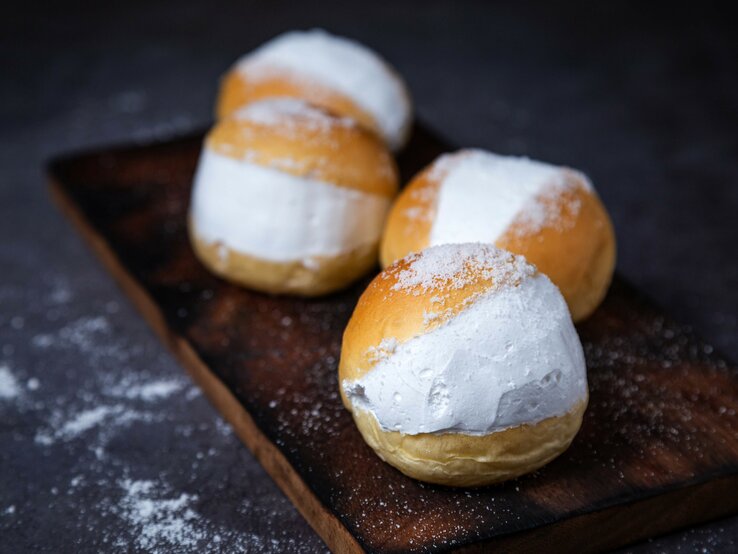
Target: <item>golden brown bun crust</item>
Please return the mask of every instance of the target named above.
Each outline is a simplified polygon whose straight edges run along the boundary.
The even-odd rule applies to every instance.
[[[391,209],[386,222],[380,246],[380,261],[383,268],[413,252],[419,252],[428,246],[430,234],[436,210],[437,197],[440,185],[441,176],[436,173],[431,165],[420,172],[412,180],[397,198]]]
[[[393,431],[383,431],[374,416],[367,412],[357,410],[353,414],[354,421],[368,444],[382,459],[412,478],[443,485],[462,487],[483,486],[514,478],[538,469],[555,458],[567,449],[580,428],[587,401],[575,405],[571,412],[559,417],[553,417],[534,424],[520,426],[480,436],[454,433],[408,435]]]
[[[558,206],[561,224],[556,226],[546,226],[534,235],[526,235],[520,222],[514,221],[505,234],[494,243],[499,247],[523,255],[558,286],[568,305],[574,322],[586,319],[599,305],[607,293],[615,267],[616,251],[614,231],[608,213],[595,192],[582,186],[576,173],[567,171],[567,178],[573,180],[574,186],[563,191],[558,198]],[[570,206],[578,205],[577,214],[572,213]],[[551,201],[542,197],[541,202]]]
[[[359,126],[325,112],[327,125],[315,125],[305,118],[290,114],[288,124],[265,124],[236,116],[220,120],[206,137],[206,146],[219,154],[239,159],[247,159],[253,163],[277,169],[294,175],[318,180],[372,194],[393,198],[397,192],[398,186],[397,170],[393,157],[379,138]]]
[[[339,290],[346,287],[371,269],[376,263],[377,249],[376,245],[365,245],[348,253],[333,257],[313,257],[309,268],[301,261],[283,263],[260,259],[237,252],[220,243],[207,243],[198,236],[191,219],[189,229],[191,243],[198,259],[213,273],[234,283],[260,291],[275,294],[295,294],[303,296],[318,296]]]
[[[312,81],[308,82],[293,78],[289,75],[276,72],[268,76],[261,75],[255,79],[249,78],[248,73],[234,68],[223,77],[216,107],[216,118],[222,118],[228,116],[241,107],[252,102],[268,98],[283,97],[302,99],[339,115],[350,117],[375,134],[380,135],[377,125],[373,117],[359,107],[348,97],[336,91]]]
[[[538,200],[543,203],[556,202],[550,209],[557,213],[556,225],[547,225],[533,234],[527,232],[520,216],[494,244],[499,247],[524,256],[560,288],[575,322],[585,319],[597,308],[607,293],[615,267],[616,247],[614,231],[608,214],[596,193],[585,186],[577,172],[566,170],[566,178],[571,186],[553,200],[544,196]],[[411,252],[417,252],[427,247],[436,210],[440,177],[427,167],[403,190],[390,211],[380,246],[380,260],[383,267]],[[570,208],[577,205],[576,214]]]

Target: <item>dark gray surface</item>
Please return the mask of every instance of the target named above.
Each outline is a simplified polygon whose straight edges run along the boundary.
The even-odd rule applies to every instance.
[[[0,469],[0,552],[51,551],[316,551],[326,548],[167,353],[46,196],[42,164],[52,154],[121,141],[158,139],[207,124],[219,76],[238,55],[282,30],[319,26],[366,41],[390,59],[409,81],[420,116],[457,144],[520,154],[582,168],[589,173],[612,214],[619,241],[619,271],[731,357],[737,359],[738,259],[736,255],[738,192],[738,41],[728,16],[702,6],[688,9],[597,8],[585,3],[566,7],[514,5],[406,3],[306,6],[283,3],[129,2],[122,6],[94,2],[81,9],[20,4],[5,10],[0,23],[0,133],[0,392]],[[634,546],[632,552],[729,552],[738,549],[738,517]]]

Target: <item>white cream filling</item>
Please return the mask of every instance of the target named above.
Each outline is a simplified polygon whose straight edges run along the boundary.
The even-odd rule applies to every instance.
[[[191,208],[192,222],[200,238],[209,243],[219,242],[238,252],[271,261],[284,262],[303,260],[307,262],[314,256],[335,256],[378,241],[390,203],[387,198],[312,179],[295,176],[276,169],[224,156],[205,147],[202,152],[195,177]]]
[[[447,173],[439,188],[436,213],[429,238],[431,246],[450,243],[479,242],[493,243],[502,236],[520,211],[548,185],[562,178],[562,168],[524,158],[502,156],[478,150],[462,153],[460,158],[450,165]]]
[[[352,99],[359,107],[372,116],[389,146],[394,150],[402,146],[410,127],[411,119],[411,108],[408,96],[401,81],[381,58],[369,49],[355,41],[331,35],[323,30],[315,29],[310,31],[293,31],[278,36],[237,62],[237,68],[246,72],[268,71],[277,68],[310,78]]]
[[[355,381],[344,381],[341,386],[354,408],[372,413],[383,429],[408,434],[452,432],[475,435],[485,434],[567,413],[587,396],[587,376],[582,347],[563,298],[547,277],[539,274],[525,280],[516,288],[511,287],[485,294],[455,317],[429,333],[415,337],[399,345],[385,341],[375,349],[385,354],[367,374]]]

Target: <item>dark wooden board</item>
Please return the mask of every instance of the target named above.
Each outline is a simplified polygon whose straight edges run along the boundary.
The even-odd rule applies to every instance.
[[[187,241],[185,222],[191,181],[198,157],[202,134],[165,143],[108,149],[57,160],[49,166],[53,195],[151,324],[178,357],[281,488],[334,551],[377,552],[470,550],[536,551],[598,551],[738,511],[738,369],[695,336],[689,327],[673,322],[617,275],[606,301],[591,319],[578,327],[587,359],[591,398],[581,431],[566,454],[537,472],[505,484],[474,490],[460,490],[422,484],[406,477],[378,459],[364,443],[338,398],[336,374],[342,331],[368,278],[342,293],[314,300],[270,296],[235,287],[209,274],[196,260]],[[399,160],[405,178],[448,147],[424,129],[416,129],[411,144]]]

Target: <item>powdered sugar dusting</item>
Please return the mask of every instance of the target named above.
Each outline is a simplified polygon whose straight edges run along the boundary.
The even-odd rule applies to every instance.
[[[406,219],[405,233],[412,234],[419,222],[432,222],[434,218],[439,186],[451,170],[459,161],[463,157],[463,153],[445,154],[438,157],[424,173],[425,181],[410,187],[405,192],[411,201],[409,206],[403,211]]]
[[[54,411],[48,423],[45,427],[38,429],[34,439],[37,445],[48,446],[60,442],[68,442],[84,437],[88,434],[94,435],[90,447],[99,459],[105,458],[105,446],[123,430],[135,422],[146,422],[150,423],[161,419],[161,415],[150,412],[141,411],[122,404],[103,404],[84,409],[78,412],[69,413],[59,410]]]
[[[492,246],[478,243],[449,244],[432,247],[406,258],[407,267],[389,272],[396,274],[396,282],[391,288],[398,291],[412,291],[413,296],[423,294],[430,290],[460,289],[480,279],[492,281],[495,287],[518,283],[536,272],[535,267],[529,264],[522,256],[518,256]]]
[[[122,411],[123,406],[100,406],[81,412],[65,423],[58,432],[58,436],[65,438],[72,438],[77,436],[100,424],[111,415]]]
[[[396,349],[399,343],[394,337],[387,337],[381,340],[379,345],[370,347],[367,353],[370,361],[378,361],[391,355]]]
[[[302,100],[290,98],[272,98],[251,103],[235,112],[233,117],[260,125],[282,129],[300,127],[311,130],[327,132],[332,128],[338,126],[352,127],[356,124],[349,118],[335,116]]]
[[[519,236],[527,236],[535,234],[546,228],[553,228],[561,230],[571,228],[575,223],[581,208],[581,201],[578,196],[569,194],[577,185],[591,192],[592,186],[587,177],[579,172],[562,169],[561,177],[551,181],[535,196],[529,199],[518,213],[508,230]]]
[[[122,514],[132,525],[136,526],[139,532],[136,538],[136,547],[146,551],[162,547],[192,548],[207,536],[203,529],[199,528],[197,524],[198,516],[191,507],[192,502],[197,500],[197,496],[184,493],[168,498],[157,498],[158,483],[148,480],[135,480],[126,479],[120,484],[125,493],[120,503]]]
[[[270,481],[227,425],[177,364],[94,265],[77,263],[79,244],[70,250],[63,246],[59,264],[47,264],[19,279],[11,277],[0,283],[0,413],[4,448],[0,456],[0,535],[5,543],[19,552],[33,543],[55,545],[66,536],[69,549],[103,552],[316,552],[322,545],[284,495]],[[39,506],[49,513],[63,514],[65,531],[60,536],[58,524],[37,517]],[[134,523],[131,511],[144,507],[151,500],[150,518]],[[155,482],[152,489],[141,488],[132,497],[121,484]],[[3,251],[3,258],[23,265],[25,250]],[[74,269],[74,279],[64,278],[62,268]],[[139,547],[139,536],[148,537],[150,548]],[[201,290],[204,303],[213,295],[211,289]],[[180,290],[189,290],[190,282],[178,282]],[[193,545],[191,537],[203,537]]]
[[[42,349],[76,349],[90,356],[93,361],[110,356],[122,361],[126,359],[127,355],[117,343],[101,339],[110,333],[110,325],[108,319],[104,316],[99,315],[95,316],[83,316],[56,330],[52,333],[44,333],[35,335],[31,341],[33,346]]]
[[[148,402],[166,398],[181,390],[185,384],[181,379],[161,379],[141,384],[137,384],[127,385],[123,383],[111,390],[111,394],[118,396],[122,396],[131,399],[139,399]]]
[[[0,367],[0,399],[11,399],[16,397],[20,394],[21,390],[13,374],[12,374],[8,365],[2,364]]]
[[[434,218],[439,185],[446,170],[441,168],[445,165],[444,160],[448,160],[449,164],[453,158],[449,155],[443,155],[437,160],[425,174],[425,180],[420,182],[416,181],[404,193],[409,198],[408,206],[404,209],[403,214],[405,218],[405,234],[413,234],[416,230],[419,223],[431,223]]]
[[[204,517],[199,511],[200,495],[174,490],[166,481],[158,480],[125,478],[118,483],[123,493],[117,505],[111,506],[110,510],[136,530],[134,542],[135,549],[148,552],[193,552],[214,553],[226,551],[243,552],[308,552],[309,548],[291,539],[267,538],[259,534],[235,530],[215,524]],[[116,544],[122,551],[130,549],[131,544]],[[244,509],[251,509],[250,501],[245,501]]]
[[[406,209],[405,212],[406,217],[411,220],[428,221],[432,219],[428,211],[420,207],[413,206]]]

